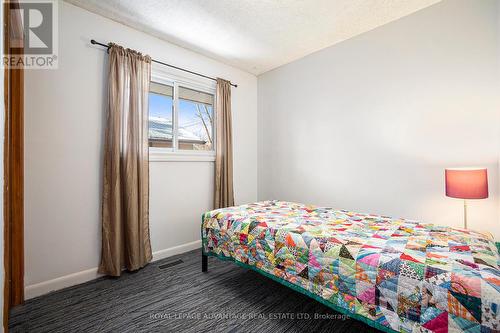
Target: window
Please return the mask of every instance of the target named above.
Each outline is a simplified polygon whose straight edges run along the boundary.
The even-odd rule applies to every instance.
[[[150,83],[149,102],[149,146],[166,153],[181,153],[214,154],[214,92],[209,89],[194,88],[187,84],[174,82],[167,83],[154,81]]]
[[[178,146],[180,150],[203,150],[208,151],[213,150],[213,105],[214,99],[213,95],[206,93],[186,88],[179,86],[179,117]]]
[[[152,147],[173,148],[173,87],[153,82],[150,83],[149,102],[149,146]]]

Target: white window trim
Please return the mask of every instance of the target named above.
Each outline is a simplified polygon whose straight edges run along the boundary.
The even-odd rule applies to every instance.
[[[175,151],[175,152],[167,148],[149,147],[149,161],[152,162],[215,162],[215,152],[213,151],[208,152],[204,151]]]
[[[173,72],[163,66],[152,67],[151,81],[157,82],[161,84],[165,84],[174,87],[173,119],[173,136],[172,141],[175,148],[167,148],[149,147],[149,162],[215,162],[216,115],[216,84],[213,80],[193,78]],[[180,150],[176,149],[177,145],[178,125],[178,86],[180,86],[208,93],[214,95],[213,115],[214,119],[213,134],[213,141],[214,151],[200,151]]]

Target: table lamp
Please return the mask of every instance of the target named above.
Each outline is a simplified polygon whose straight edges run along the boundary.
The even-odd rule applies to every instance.
[[[467,229],[467,199],[481,199],[488,198],[488,191],[487,168],[447,168],[445,171],[446,196],[455,198],[464,199],[464,228]]]

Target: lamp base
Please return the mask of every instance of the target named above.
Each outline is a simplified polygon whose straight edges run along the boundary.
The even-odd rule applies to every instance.
[[[464,229],[467,229],[468,228],[467,223],[467,202],[468,201],[464,200]]]

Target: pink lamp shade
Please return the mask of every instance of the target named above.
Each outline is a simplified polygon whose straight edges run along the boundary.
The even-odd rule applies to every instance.
[[[488,198],[488,193],[487,168],[458,168],[456,169],[445,169],[446,196],[455,198],[466,199],[481,199]]]

